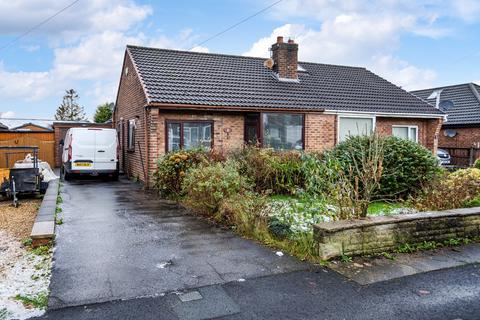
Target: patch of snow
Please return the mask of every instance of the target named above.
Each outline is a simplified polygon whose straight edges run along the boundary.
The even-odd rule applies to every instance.
[[[25,308],[21,302],[14,299],[16,295],[29,296],[35,296],[41,293],[48,293],[48,288],[50,280],[51,259],[51,255],[36,255],[25,250],[19,241],[11,237],[1,230],[0,233],[0,315],[4,316],[4,319],[25,319],[36,316],[42,315],[45,311],[40,309],[32,308]]]
[[[164,269],[172,265],[173,263],[173,261],[171,260],[169,260],[165,262],[162,262],[156,265],[156,267],[160,269]]]

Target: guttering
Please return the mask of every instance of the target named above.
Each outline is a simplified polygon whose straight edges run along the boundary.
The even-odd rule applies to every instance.
[[[200,105],[186,104],[162,103],[156,103],[152,102],[145,105],[146,108],[156,107],[161,108],[167,110],[185,110],[208,111],[227,111],[256,112],[281,112],[290,113],[294,112],[299,113],[322,113],[326,110],[322,108],[311,109],[301,108],[284,108],[274,107],[270,108],[260,107],[245,107],[223,106]]]
[[[381,113],[374,112],[352,111],[345,111],[333,110],[325,109],[324,113],[326,114],[345,115],[368,115],[380,117],[385,117],[408,118],[443,118],[445,121],[447,116],[446,114],[417,114],[395,113],[391,113],[379,112]]]

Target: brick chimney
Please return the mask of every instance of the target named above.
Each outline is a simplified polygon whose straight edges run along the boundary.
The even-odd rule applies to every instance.
[[[272,58],[274,61],[274,65],[273,70],[277,73],[279,78],[284,79],[291,79],[295,80],[298,79],[297,69],[298,57],[298,45],[290,38],[287,43],[284,42],[282,36],[278,36],[276,43],[272,45],[271,50],[272,54]]]

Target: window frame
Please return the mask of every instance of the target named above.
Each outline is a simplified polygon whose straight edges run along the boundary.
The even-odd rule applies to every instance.
[[[179,151],[184,149],[184,123],[207,123],[211,125],[211,142],[210,149],[213,150],[214,146],[214,121],[212,120],[181,120],[167,119],[169,120],[165,120],[165,153],[166,153],[170,152],[168,142],[168,128],[169,124],[179,124],[180,126],[180,147]]]
[[[348,118],[367,119],[371,119],[372,121],[372,132],[370,133],[375,133],[376,129],[376,116],[374,115],[351,114],[343,114],[337,116],[337,125],[336,144],[341,143],[340,138],[340,131],[341,119],[344,118]]]
[[[259,130],[260,128],[259,137],[259,141],[262,148],[268,148],[265,146],[264,131],[264,115],[267,114],[273,114],[294,115],[298,115],[302,116],[302,148],[301,150],[305,150],[306,141],[305,140],[306,115],[305,113],[285,112],[262,112],[260,113],[259,122]],[[283,149],[286,151],[300,151],[296,149],[295,149]]]
[[[392,136],[394,136],[393,133],[393,128],[407,128],[407,140],[410,140],[415,142],[418,143],[419,141],[418,136],[419,138],[419,126],[417,125],[392,125]],[[413,129],[411,128],[415,128],[415,132],[416,132],[415,136],[415,140],[411,140],[410,137],[410,129]]]
[[[136,120],[134,119],[129,119],[127,123],[127,151],[132,152],[136,151],[135,150],[136,136]]]

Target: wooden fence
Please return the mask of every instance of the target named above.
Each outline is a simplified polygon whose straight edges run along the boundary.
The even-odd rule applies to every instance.
[[[14,132],[0,132],[0,146],[34,146],[39,147],[39,159],[48,162],[53,169],[55,162],[54,156],[55,150],[55,145],[54,132]],[[7,167],[7,159],[8,157],[9,166],[12,167],[14,162],[18,160],[24,159],[28,152],[8,150],[0,150],[0,168],[4,168]]]

